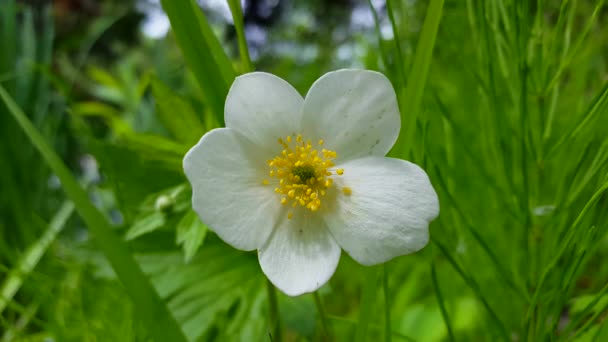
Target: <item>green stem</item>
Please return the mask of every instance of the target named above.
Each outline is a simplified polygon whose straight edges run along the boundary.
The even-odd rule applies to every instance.
[[[386,264],[382,264],[382,277],[384,298],[385,320],[385,342],[391,342],[392,338],[391,320],[390,305],[389,291],[388,276],[387,268]]]
[[[276,289],[272,283],[267,279],[267,291],[269,307],[271,338],[273,342],[282,342],[282,334],[281,325],[278,307],[278,303]]]
[[[376,292],[376,289],[378,277],[378,267],[371,267],[366,274],[362,292],[359,318],[359,322],[356,329],[356,342],[362,342],[366,341],[368,328],[372,319],[373,309]]]
[[[74,205],[70,202],[65,202],[55,215],[44,234],[32,245],[28,249],[20,260],[17,266],[8,276],[0,288],[0,315],[9,302],[21,287],[24,280],[36,266],[43,255],[55,239],[57,235],[63,228],[67,220],[72,214],[74,210]]]
[[[447,329],[449,338],[451,342],[455,342],[455,338],[452,330],[450,318],[449,317],[440,291],[439,284],[437,278],[435,264],[431,260],[431,275],[433,286],[437,299],[441,312],[445,325]]]
[[[250,58],[244,28],[243,16],[241,7],[240,0],[227,0],[231,11],[236,32],[238,41],[239,49],[243,70],[245,73],[253,70],[252,64]]]
[[[314,292],[313,295],[315,302],[316,307],[322,324],[323,330],[326,340],[330,341],[332,340],[325,310],[323,304],[319,295],[318,296],[318,292]]]

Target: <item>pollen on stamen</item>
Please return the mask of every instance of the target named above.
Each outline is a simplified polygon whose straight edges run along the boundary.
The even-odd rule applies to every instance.
[[[269,185],[269,180],[265,179],[262,181],[263,186],[264,185]]]
[[[275,158],[268,161],[269,171],[268,176],[278,178],[278,186],[274,191],[281,195],[280,200],[281,204],[288,205],[295,209],[300,206],[313,212],[318,211],[322,205],[322,199],[327,193],[327,189],[332,187],[333,182],[331,177],[337,175],[343,175],[344,169],[334,169],[333,159],[337,158],[337,152],[321,147],[324,143],[323,139],[318,140],[316,145],[311,139],[306,139],[300,134],[293,134],[277,140],[282,148]],[[288,214],[288,219],[294,215],[291,210]],[[263,180],[264,185],[268,180]]]
[[[352,193],[352,189],[349,187],[343,187],[342,190],[343,194],[347,196],[350,196]]]

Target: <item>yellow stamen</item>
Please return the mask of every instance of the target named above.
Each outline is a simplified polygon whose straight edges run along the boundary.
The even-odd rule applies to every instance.
[[[344,187],[343,186],[342,191],[344,194],[344,195],[349,196],[352,194],[352,189],[349,187]]]
[[[278,186],[274,191],[281,195],[280,200],[283,205],[291,204],[293,208],[300,206],[313,212],[319,210],[322,203],[322,198],[327,194],[326,190],[332,186],[333,182],[331,177],[335,175],[343,175],[344,169],[338,169],[332,172],[334,166],[333,159],[337,158],[337,152],[321,147],[325,142],[321,138],[315,146],[311,140],[304,139],[301,134],[293,134],[277,140],[283,148],[275,158],[267,161],[269,168],[268,176],[278,178]],[[293,217],[293,212],[288,212],[288,218]],[[262,180],[263,184],[269,184],[269,180]]]

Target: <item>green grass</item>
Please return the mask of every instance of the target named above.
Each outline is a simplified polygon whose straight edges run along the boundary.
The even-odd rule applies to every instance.
[[[87,57],[93,44],[122,14],[104,16],[81,43],[82,50],[75,58],[55,47],[50,12],[44,12],[47,30],[35,31],[33,10],[10,1],[0,4],[3,48],[0,52],[0,163],[0,275],[1,303],[0,338],[7,340],[138,340],[142,339],[208,341],[316,341],[330,337],[338,341],[608,341],[608,187],[608,49],[608,25],[605,1],[472,1],[388,2],[386,7],[373,9],[374,26],[334,44],[331,38],[349,26],[307,27],[289,19],[270,31],[269,39],[319,46],[318,55],[306,63],[276,53],[250,58],[238,1],[229,1],[237,32],[232,46],[219,35],[205,14],[194,10],[194,0],[162,1],[173,26],[173,34],[163,41],[148,41],[121,53],[114,63]],[[255,69],[273,72],[293,83],[302,93],[324,72],[354,64],[386,73],[397,91],[402,118],[401,137],[390,155],[414,161],[427,171],[440,198],[441,214],[430,226],[431,243],[422,251],[371,269],[358,265],[344,253],[334,278],[316,294],[291,299],[267,287],[254,253],[239,252],[221,242],[190,210],[190,190],[181,171],[182,154],[205,132],[222,124],[224,97],[236,73]],[[96,159],[102,178],[91,180],[78,162],[84,153]],[[353,44],[359,52],[346,61],[336,58],[339,44]],[[302,15],[326,5],[317,2],[304,6],[297,0],[292,10]],[[72,200],[83,219],[66,219],[65,199]],[[66,193],[48,186],[52,173],[60,179]],[[154,205],[160,197],[166,204],[161,208]],[[380,35],[389,27],[393,38]]]

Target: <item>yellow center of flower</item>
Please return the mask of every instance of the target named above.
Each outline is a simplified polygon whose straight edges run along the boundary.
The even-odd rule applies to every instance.
[[[294,137],[290,135],[283,139],[279,137],[278,142],[283,148],[279,155],[268,161],[269,170],[269,177],[278,179],[278,186],[273,190],[281,196],[281,203],[295,208],[301,206],[313,212],[318,211],[322,204],[322,199],[326,194],[326,190],[332,186],[332,175],[340,175],[344,174],[344,169],[332,169],[334,165],[333,161],[337,156],[336,152],[322,148],[324,141],[320,139],[315,146],[310,140],[305,141],[300,134]],[[350,196],[350,188],[343,188],[344,193]],[[294,212],[288,212],[288,218],[292,218]],[[269,180],[264,180],[262,184],[270,184]]]

